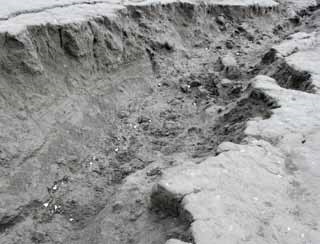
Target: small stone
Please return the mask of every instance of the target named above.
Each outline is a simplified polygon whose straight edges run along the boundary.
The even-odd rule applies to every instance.
[[[119,119],[120,119],[128,118],[129,117],[129,113],[126,111],[120,111],[120,113],[119,111],[117,115]]]
[[[112,206],[112,211],[115,212],[121,210],[123,207],[123,202],[119,201],[115,202]]]
[[[262,58],[262,64],[267,65],[271,64],[271,63],[275,62],[275,61],[277,58],[277,52],[278,54],[277,50],[272,48],[273,49],[268,50],[270,51],[266,53]]]
[[[158,167],[155,168],[147,172],[147,176],[161,176],[162,174],[162,172],[160,168]]]
[[[184,84],[182,85],[180,85],[180,90],[184,93],[189,93],[190,91],[190,85]]]
[[[220,25],[225,25],[226,21],[224,17],[225,16],[220,16],[216,17],[216,23]]]
[[[137,122],[140,124],[147,123],[151,122],[150,118],[149,118],[146,116],[142,115],[138,117]]]
[[[228,79],[222,79],[220,83],[222,86],[228,86],[233,84],[234,82]]]
[[[227,40],[225,44],[226,48],[231,49],[233,49],[234,45],[234,42],[231,40]]]
[[[253,34],[249,33],[247,33],[246,36],[248,40],[249,41],[254,42],[255,39]]]
[[[220,66],[221,71],[223,71],[226,77],[227,78],[232,80],[233,79],[237,79],[240,77],[241,73],[236,60],[234,56],[231,54],[229,54],[223,57],[220,57],[218,61]]]
[[[202,85],[201,82],[197,81],[192,81],[189,86],[190,88],[197,87],[198,87]]]
[[[220,27],[219,25],[219,30],[222,32],[227,30],[227,27],[225,25],[221,25]]]

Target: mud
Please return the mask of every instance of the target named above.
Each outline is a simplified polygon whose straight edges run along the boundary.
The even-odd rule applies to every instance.
[[[292,72],[268,53],[270,47],[294,31],[304,18],[310,18],[307,14],[298,16],[299,20],[288,19],[285,9],[250,9],[238,7],[215,7],[182,3],[145,6],[130,6],[124,11],[119,11],[115,19],[101,17],[85,22],[60,26],[51,24],[28,27],[27,32],[17,36],[8,33],[0,34],[1,48],[1,89],[0,96],[2,120],[0,154],[0,173],[6,187],[1,192],[0,237],[2,243],[162,243],[171,238],[192,241],[188,231],[189,223],[179,218],[179,210],[162,212],[157,200],[150,201],[151,190],[164,169],[185,161],[198,162],[211,155],[217,155],[216,147],[223,141],[242,143],[247,120],[258,117],[264,119],[270,117],[272,108],[277,107],[276,103],[253,90],[248,81],[254,74],[270,72],[285,87],[308,90],[308,74]],[[232,55],[232,64],[222,58]]]

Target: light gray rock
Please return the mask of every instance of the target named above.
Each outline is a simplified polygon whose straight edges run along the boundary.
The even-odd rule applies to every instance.
[[[230,53],[229,54],[220,58],[219,58],[218,62],[221,70],[224,74],[226,78],[231,79],[237,79],[239,78],[241,74],[236,58]]]
[[[320,213],[319,208],[320,190],[317,186],[319,182],[319,164],[317,163],[320,153],[315,149],[320,142],[319,131],[320,121],[319,96],[312,94],[280,88],[272,78],[260,76],[253,81],[254,89],[258,90],[276,101],[280,107],[274,110],[271,118],[264,120],[255,120],[248,123],[246,134],[251,137],[247,139],[247,145],[238,145],[230,143],[222,143],[219,148],[220,155],[208,159],[197,165],[189,164],[180,166],[166,171],[163,178],[155,188],[153,197],[160,196],[158,203],[164,208],[173,209],[190,222],[195,243],[199,244],[220,243],[271,243],[275,242],[286,243],[296,243],[307,242],[316,243],[320,241],[320,235],[316,229],[319,224]],[[256,141],[255,137],[265,139]],[[266,141],[272,141],[272,145]]]
[[[188,243],[180,241],[180,240],[175,239],[171,239],[167,241],[166,244],[188,244]]]
[[[276,76],[280,78],[283,76],[282,73],[291,73],[291,76],[287,82],[289,87],[291,86],[292,88],[305,90],[307,89],[319,93],[320,87],[320,72],[319,70],[320,60],[319,56],[320,52],[320,34],[318,30],[310,33],[300,32],[291,35],[288,39],[273,47],[273,49],[265,57],[269,59],[272,63],[278,60],[279,66],[276,72]]]
[[[249,122],[246,130],[246,134],[255,136],[259,135],[263,138],[277,142],[283,138],[287,134],[308,134],[320,128],[320,116],[319,95],[281,88],[276,84],[275,80],[265,76],[259,76],[254,80],[253,85],[256,89],[262,91],[277,102],[281,106],[274,110],[271,118],[266,120]]]

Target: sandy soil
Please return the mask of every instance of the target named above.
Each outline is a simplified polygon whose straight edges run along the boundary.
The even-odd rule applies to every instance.
[[[272,47],[297,30],[316,28],[318,11],[314,8],[294,13],[284,5],[268,7],[206,5],[202,4],[169,2],[171,3],[121,7],[106,16],[97,16],[84,19],[81,11],[77,12],[82,16],[78,21],[67,21],[50,10],[40,11],[44,6],[32,12],[27,6],[21,9],[9,8],[0,12],[4,22],[0,22],[0,42],[2,46],[0,53],[0,241],[5,244],[22,243],[108,243],[112,244],[121,243],[157,244],[175,238],[185,241],[192,241],[189,224],[170,211],[163,211],[150,203],[152,188],[160,179],[165,170],[186,162],[197,163],[217,154],[218,145],[225,141],[243,143],[247,121],[257,117],[264,119],[272,117],[272,110],[277,105],[260,94],[253,94],[249,80],[258,74],[267,74],[276,78],[281,86],[297,89],[311,91],[308,73],[297,72],[273,62]],[[58,17],[56,22],[36,24],[38,16],[46,15]],[[65,14],[76,6],[64,6],[71,1],[63,1]],[[20,26],[11,32],[6,29],[11,26]],[[32,23],[26,27],[23,22],[30,19]]]

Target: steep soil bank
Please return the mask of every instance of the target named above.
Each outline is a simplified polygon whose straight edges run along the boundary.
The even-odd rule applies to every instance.
[[[279,8],[198,5],[186,3],[171,3],[140,6],[129,6],[111,17],[99,17],[86,21],[61,25],[50,24],[31,26],[19,33],[0,33],[0,55],[1,79],[0,101],[1,117],[0,172],[1,176],[0,219],[0,243],[161,243],[172,237],[189,240],[185,224],[174,218],[149,210],[149,195],[162,170],[184,160],[198,161],[209,155],[214,155],[217,145],[226,140],[241,143],[246,120],[259,116],[263,118],[270,116],[269,108],[273,106],[256,94],[252,96],[246,80],[251,76],[251,71],[265,52],[291,30],[293,24],[286,20],[286,12]]]
[[[317,210],[319,191],[317,187],[319,171],[318,164],[313,160],[319,156],[312,148],[320,141],[317,133],[319,129],[318,96],[318,72],[317,67],[319,63],[317,56],[319,44],[318,19],[318,8],[313,8],[304,20],[303,25],[296,28],[296,33],[285,38],[281,43],[276,45],[262,56],[262,61],[253,70],[253,74],[262,73],[272,75],[276,80],[263,76],[258,76],[251,82],[255,88],[251,96],[267,105],[271,116],[266,115],[263,120],[251,120],[246,126],[246,138],[244,144],[222,143],[218,149],[219,155],[202,161],[198,164],[191,163],[181,164],[166,171],[159,184],[155,187],[151,198],[153,205],[174,216],[178,216],[190,225],[190,231],[193,237],[191,243],[210,243],[214,240],[220,243],[271,243],[275,242],[284,243],[318,242],[319,238],[317,221],[319,214]],[[279,203],[265,202],[272,198]],[[306,141],[311,141],[309,145],[305,146]],[[251,154],[250,150],[258,150]],[[260,149],[263,153],[258,156]],[[279,85],[287,89],[280,88]]]

